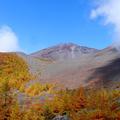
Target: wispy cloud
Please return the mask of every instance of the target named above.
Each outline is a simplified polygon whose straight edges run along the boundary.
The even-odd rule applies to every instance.
[[[17,51],[21,50],[19,45],[17,36],[16,36],[15,32],[13,32],[11,28],[8,26],[3,26],[1,27],[0,28],[0,52],[10,52]]]
[[[120,49],[120,0],[99,0],[99,3],[98,1],[95,7],[95,9],[93,9],[91,13],[91,17],[92,19],[96,19],[97,17],[102,16],[104,20],[104,25],[109,25],[109,24],[113,25],[113,31],[114,29],[113,33],[114,32],[113,34],[115,38],[113,39],[115,39],[114,44],[116,47]]]

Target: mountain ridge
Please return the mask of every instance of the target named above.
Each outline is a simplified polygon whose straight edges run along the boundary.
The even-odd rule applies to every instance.
[[[46,58],[52,60],[61,60],[73,58],[80,57],[80,55],[91,54],[95,52],[99,51],[99,50],[92,48],[87,47],[78,45],[73,43],[63,43],[65,44],[60,44],[47,48],[31,54],[30,55],[37,58]]]

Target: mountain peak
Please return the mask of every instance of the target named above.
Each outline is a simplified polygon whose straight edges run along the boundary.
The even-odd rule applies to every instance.
[[[73,58],[80,57],[82,55],[88,54],[92,54],[98,51],[97,49],[91,48],[86,47],[77,45],[78,44],[70,43],[61,43],[63,44],[59,44],[55,46],[44,49],[39,51],[32,54],[31,55],[38,58],[45,58],[55,60],[61,60]]]
[[[62,43],[57,45],[58,46],[79,46],[77,44],[70,42],[66,43]]]

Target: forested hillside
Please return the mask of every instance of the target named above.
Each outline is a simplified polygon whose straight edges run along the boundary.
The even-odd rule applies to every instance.
[[[23,85],[32,79],[32,75],[29,72],[28,66],[27,65],[23,59],[19,57],[14,53],[0,53],[0,85],[5,82],[9,82],[8,83],[11,88],[21,89],[21,86],[25,86]]]

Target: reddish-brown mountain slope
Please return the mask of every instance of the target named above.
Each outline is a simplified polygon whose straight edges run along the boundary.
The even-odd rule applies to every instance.
[[[37,74],[36,75],[38,76],[36,81],[33,82],[39,81],[37,82],[44,83],[48,82],[50,83],[52,82],[57,83],[61,86],[63,86],[69,88],[75,88],[80,86],[81,85],[85,86],[96,83],[99,79],[98,80],[98,76],[94,78],[95,75],[94,74],[96,70],[100,67],[100,68],[106,66],[107,64],[108,66],[112,59],[113,60],[119,57],[119,50],[118,52],[115,48],[109,47],[107,48],[102,50],[98,50],[91,48],[83,47],[73,44],[69,43],[71,44],[67,44],[57,45],[57,46],[42,50],[38,52],[32,54],[25,57],[26,56],[21,55],[28,63],[32,72]],[[117,79],[110,78],[113,79],[110,81],[114,81]],[[104,83],[106,84],[107,79],[106,79]]]

